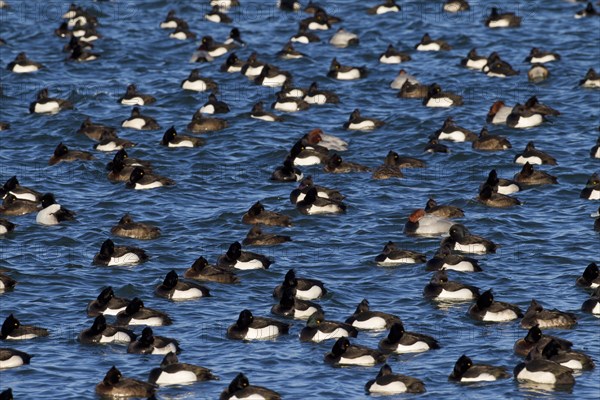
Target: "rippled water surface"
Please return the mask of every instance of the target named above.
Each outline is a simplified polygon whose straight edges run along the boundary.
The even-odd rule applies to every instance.
[[[50,338],[7,344],[35,355],[30,366],[0,372],[0,388],[12,387],[16,398],[94,399],[94,386],[114,364],[127,376],[145,379],[162,357],[129,355],[123,346],[82,346],[75,340],[79,331],[92,324],[84,309],[105,285],[112,285],[119,296],[143,298],[147,306],[169,312],[175,324],[155,329],[155,333],[181,340],[181,361],[210,367],[222,380],[160,389],[159,398],[187,399],[216,398],[237,373],[244,370],[251,382],[278,390],[285,398],[350,399],[364,398],[364,384],[378,373],[378,368],[330,368],[322,359],[333,343],[309,344],[297,340],[303,321],[293,321],[290,335],[271,341],[248,343],[229,341],[224,332],[244,307],[267,317],[273,304],[272,289],[292,266],[299,275],[322,279],[331,293],[320,302],[330,320],[345,320],[362,298],[369,298],[372,308],[399,314],[408,329],[436,336],[443,348],[416,355],[391,356],[388,362],[395,371],[424,380],[428,398],[599,398],[599,369],[578,375],[573,391],[556,393],[521,386],[512,379],[462,388],[446,381],[458,356],[466,353],[476,362],[513,367],[521,360],[512,352],[513,341],[527,333],[515,323],[479,324],[466,317],[467,303],[443,308],[422,299],[422,289],[430,278],[423,265],[382,268],[372,262],[388,239],[433,257],[439,238],[410,238],[401,233],[408,214],[432,197],[465,209],[464,225],[502,245],[496,254],[479,257],[484,271],[477,274],[450,274],[451,279],[494,290],[497,298],[526,308],[533,297],[547,307],[578,313],[579,323],[573,330],[551,332],[573,341],[576,347],[600,361],[599,319],[578,311],[588,294],[573,283],[590,261],[600,261],[600,241],[589,216],[599,203],[580,199],[579,192],[600,163],[588,156],[598,134],[600,92],[576,86],[589,67],[600,68],[600,18],[574,20],[573,15],[584,3],[530,1],[502,3],[503,9],[515,11],[524,17],[521,29],[490,30],[482,25],[491,4],[471,2],[472,11],[456,16],[441,13],[441,1],[402,2],[403,13],[368,17],[364,10],[377,2],[326,1],[327,11],[344,19],[342,26],[360,35],[359,46],[338,50],[327,43],[334,30],[319,33],[321,43],[295,46],[309,57],[285,62],[274,57],[306,14],[280,12],[272,2],[248,3],[230,12],[248,45],[237,53],[243,59],[255,50],[261,58],[291,72],[297,85],[307,87],[313,80],[340,95],[341,102],[286,116],[285,123],[271,124],[248,118],[255,101],[273,102],[274,90],[250,84],[242,75],[220,73],[223,57],[210,64],[192,65],[188,61],[198,42],[172,40],[158,25],[173,8],[199,36],[210,34],[221,42],[232,27],[205,22],[206,2],[152,0],[121,2],[78,3],[97,12],[103,37],[96,45],[101,60],[90,63],[66,63],[62,40],[52,35],[70,2],[12,1],[10,10],[1,10],[0,36],[9,44],[0,48],[0,65],[5,66],[21,51],[48,67],[35,74],[16,75],[2,69],[1,117],[12,129],[0,132],[0,179],[17,175],[23,185],[54,193],[61,204],[77,212],[77,221],[54,227],[37,226],[34,214],[10,219],[18,225],[14,233],[0,239],[2,269],[19,282],[14,291],[0,295],[0,319],[13,312],[22,322],[48,327]],[[119,135],[138,144],[129,154],[152,161],[157,173],[176,179],[176,187],[140,192],[107,181],[103,167],[112,155],[96,153],[96,161],[48,167],[46,163],[58,142],[91,151],[93,142],[75,133],[85,116],[118,128],[131,110],[115,102],[130,82],[159,101],[142,109],[165,128],[174,125],[182,134],[194,111],[204,103],[207,95],[181,91],[179,85],[193,67],[220,83],[222,99],[230,104],[229,129],[205,135],[208,144],[200,149],[167,149],[158,144],[164,131],[142,132],[119,128]],[[406,170],[403,180],[374,181],[369,174],[328,175],[317,167],[305,168],[319,184],[341,190],[347,197],[348,213],[337,216],[301,216],[287,197],[295,185],[269,182],[268,177],[300,136],[316,126],[351,143],[344,158],[376,167],[390,149],[426,160],[426,170]],[[252,249],[276,258],[270,270],[242,272],[239,285],[208,284],[214,297],[176,304],[153,296],[153,289],[171,268],[181,273],[201,254],[213,263],[232,241],[243,239],[250,226],[241,224],[242,214],[257,200],[294,218],[293,227],[279,230],[294,240],[281,246]],[[490,126],[490,132],[507,136],[514,147],[506,152],[476,153],[469,144],[450,144],[450,155],[421,153],[428,138],[450,114],[461,125],[478,132],[490,105],[499,98],[512,105],[534,94],[562,115],[529,131]],[[513,209],[490,209],[473,202],[478,186],[492,167],[508,178],[521,169],[511,161],[529,140],[555,157],[560,165],[543,169],[557,176],[561,184],[529,189],[518,194],[524,205]],[[90,263],[112,227],[125,212],[162,228],[160,239],[144,242],[113,237],[116,243],[141,246],[152,258],[147,264],[129,268],[98,268]],[[389,85],[400,67],[377,63],[389,42],[411,53],[413,60],[401,66],[427,84],[434,82],[465,96],[465,106],[453,109],[429,109],[416,101],[399,99]],[[474,46],[484,55],[496,51],[522,73],[515,77],[500,80],[461,68],[458,62]],[[525,58],[533,46],[561,53],[562,61],[550,64],[551,78],[536,86],[527,81]],[[28,106],[41,87],[49,87],[51,95],[71,98],[77,108],[54,116],[28,115]],[[325,77],[333,55],[343,64],[366,65],[371,74],[364,80],[343,83]],[[356,106],[366,115],[386,120],[384,128],[368,133],[344,131],[342,125]],[[411,50],[425,32],[448,41],[454,49],[443,53],[417,53]],[[360,333],[355,343],[375,347],[385,333]]]

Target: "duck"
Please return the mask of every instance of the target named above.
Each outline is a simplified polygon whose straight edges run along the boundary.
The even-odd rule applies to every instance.
[[[327,363],[336,366],[372,366],[378,364],[385,363],[386,359],[386,356],[378,350],[374,350],[363,346],[356,345],[352,345],[347,337],[339,337],[336,341],[332,348],[332,350],[325,355],[324,360]]]
[[[383,0],[385,1],[381,4],[371,7],[367,9],[367,14],[372,15],[380,15],[385,14],[391,12],[399,12],[402,8],[393,0]]]
[[[93,43],[85,41],[79,37],[71,36],[69,42],[63,46],[63,52],[69,53],[73,52],[78,46],[81,50],[81,51],[86,52],[93,49],[94,46]]]
[[[517,16],[513,13],[499,13],[497,7],[492,7],[490,15],[487,18],[485,22],[485,26],[492,28],[518,27],[521,25],[522,18],[519,16]]]
[[[412,332],[405,331],[404,325],[400,322],[395,322],[390,328],[390,330],[386,338],[380,340],[378,347],[383,352],[387,354],[390,353],[400,354],[413,353],[417,353],[440,348],[439,344],[436,339],[428,335]]]
[[[149,258],[145,251],[139,248],[128,246],[115,246],[114,242],[110,239],[106,239],[102,244],[100,251],[94,257],[92,264],[106,266],[126,266],[135,265],[139,263],[147,261]]]
[[[454,13],[460,12],[462,11],[466,11],[470,9],[470,6],[467,0],[447,0],[444,4],[443,6],[443,10],[447,12]]]
[[[171,186],[175,185],[175,181],[169,178],[164,177],[147,172],[143,167],[135,167],[132,171],[128,181],[125,186],[128,188],[136,190],[143,190],[152,189],[165,186]]]
[[[430,197],[426,203],[426,204],[424,209],[426,213],[435,216],[445,218],[459,218],[464,217],[464,211],[460,208],[455,206],[447,205],[441,205],[437,203],[437,201]]]
[[[463,383],[491,381],[495,381],[499,379],[507,379],[511,376],[504,367],[499,367],[482,364],[474,364],[470,357],[463,354],[456,362],[452,372],[449,376],[448,380]]]
[[[307,319],[316,312],[322,312],[322,307],[312,301],[299,299],[295,297],[295,287],[287,287],[282,290],[278,305],[276,303],[271,309],[271,313],[284,317],[290,317],[296,319]]]
[[[177,274],[174,270],[171,270],[165,277],[162,283],[155,288],[154,292],[156,296],[172,300],[187,300],[210,296],[209,289],[203,286],[193,282],[185,281],[180,280]]]
[[[480,191],[478,196],[476,200],[480,203],[490,207],[499,208],[505,208],[520,205],[522,204],[521,201],[516,198],[506,195],[495,192],[493,186],[486,184],[484,184]]]
[[[106,374],[102,382],[98,383],[95,388],[95,392],[102,397],[134,397],[149,398],[155,394],[157,387],[156,385],[131,378],[124,378],[121,373],[114,365]]]
[[[19,199],[14,195],[10,193],[5,193],[7,194],[3,194],[3,199],[2,204],[0,207],[0,214],[8,216],[18,216],[40,211],[39,210],[39,202],[34,202],[32,201]],[[0,189],[0,191],[4,191],[4,189]]]
[[[526,358],[526,362],[537,359],[543,359],[552,361],[560,365],[571,369],[575,371],[592,370],[595,366],[595,365],[591,357],[582,352],[576,351],[571,349],[567,350],[562,349],[558,343],[551,339],[548,343],[543,346],[538,344],[530,351]]]
[[[328,77],[340,80],[354,80],[363,78],[367,75],[367,70],[365,66],[359,67],[341,65],[337,60],[338,59],[334,57],[330,65],[329,71],[327,75]]]
[[[253,105],[250,115],[250,117],[256,119],[269,122],[282,122],[284,119],[276,114],[268,112],[264,110],[264,104],[261,100]]]
[[[436,82],[428,87],[426,97],[423,98],[422,104],[427,107],[442,108],[454,106],[459,106],[463,105],[463,100],[462,96],[449,92],[443,92],[440,86]]]
[[[233,20],[227,14],[220,11],[220,7],[217,5],[213,5],[210,11],[204,15],[204,19],[205,19],[211,22],[218,23],[222,23],[227,24],[233,22]]]
[[[284,84],[292,79],[290,72],[279,70],[278,68],[268,64],[266,64],[262,69],[259,75],[254,78],[254,83],[264,86],[269,87],[279,87],[284,85]]]
[[[549,78],[550,74],[550,70],[541,64],[533,64],[529,70],[528,73],[528,80],[535,83],[540,82]]]
[[[211,93],[208,98],[207,102],[198,110],[204,114],[211,114],[228,113],[230,110],[229,106],[225,102],[218,100],[215,94]]]
[[[304,140],[297,141],[291,149],[289,155],[293,160],[294,165],[301,166],[309,166],[323,163],[327,163],[329,159],[328,150],[320,145],[316,145],[306,146],[303,144]]]
[[[201,138],[194,137],[182,135],[179,135],[172,125],[164,134],[160,144],[164,146],[173,148],[182,147],[190,148],[202,146],[205,144],[205,140]]]
[[[33,356],[25,352],[17,350],[10,348],[0,348],[0,370],[8,369],[30,364],[30,361]]]
[[[293,289],[293,294],[297,299],[304,300],[313,300],[322,298],[327,294],[327,290],[322,282],[316,279],[302,278],[297,278],[294,269],[289,269],[285,276],[282,284],[276,286],[273,292],[273,297],[279,299],[283,296],[283,291],[287,289]]]
[[[591,2],[588,2],[585,9],[579,11],[574,15],[575,19],[579,19],[587,17],[591,17],[600,15]]]
[[[534,127],[540,125],[543,121],[543,116],[540,114],[527,109],[524,105],[516,104],[507,118],[506,121],[507,126],[514,128],[520,128],[522,129]]]
[[[112,286],[106,286],[100,293],[95,300],[90,301],[86,309],[88,317],[96,317],[99,315],[116,315],[126,308],[130,301],[131,300],[115,296]]]
[[[485,74],[490,77],[497,77],[504,78],[510,76],[514,76],[520,73],[512,67],[509,63],[501,59],[501,58],[497,52],[492,52],[488,57],[487,62],[482,69]]]
[[[600,273],[598,265],[593,262],[587,266],[581,276],[576,279],[576,285],[582,287],[587,288],[594,289],[600,286]]]
[[[42,197],[41,193],[35,190],[21,185],[17,177],[13,176],[3,184],[1,193],[0,198],[4,199],[4,198],[10,194],[17,199],[22,200],[26,200],[32,202],[40,202]]]
[[[323,9],[319,8],[314,12],[313,18],[312,16],[301,21],[302,24],[306,26],[308,30],[328,30],[331,28],[331,24],[329,22],[327,13]]]
[[[508,116],[512,113],[513,107],[506,106],[504,102],[499,100],[492,104],[486,117],[486,122],[490,124],[499,125],[506,125]]]
[[[128,140],[119,138],[115,136],[107,135],[101,137],[99,141],[93,146],[95,150],[105,152],[119,151],[126,148],[130,148],[136,146],[136,144]]]
[[[262,62],[258,60],[258,56],[256,52],[252,52],[240,70],[241,74],[249,78],[254,78],[260,75],[266,63]]]
[[[74,26],[72,31],[72,35],[84,41],[89,42],[93,42],[103,37],[97,32],[96,27],[77,22]]]
[[[423,150],[424,152],[433,153],[450,153],[450,149],[445,145],[439,143],[438,139],[432,138],[430,138]]]
[[[283,243],[288,242],[292,240],[290,236],[267,233],[263,232],[262,228],[258,225],[253,225],[242,242],[243,245],[247,246],[251,245],[258,246],[269,246]]]
[[[596,145],[590,149],[590,155],[593,159],[594,158],[600,159],[600,135],[596,141]]]
[[[339,97],[334,93],[330,91],[324,91],[319,89],[317,82],[312,82],[308,89],[307,93],[303,98],[303,100],[310,104],[320,105],[328,103],[329,104],[335,104],[339,103]]]
[[[427,97],[429,90],[429,86],[421,84],[417,82],[411,82],[410,80],[406,80],[401,87],[399,93],[398,91],[397,97],[404,98],[420,99],[424,99]]]
[[[222,130],[229,126],[228,122],[226,120],[218,118],[206,117],[203,116],[201,111],[197,110],[192,117],[192,121],[187,125],[187,129],[192,132],[197,133]]]
[[[534,142],[530,140],[527,144],[524,151],[522,153],[515,155],[514,162],[518,164],[524,164],[528,162],[532,165],[541,165],[545,164],[550,165],[557,165],[556,159],[546,153],[536,149]]]
[[[152,328],[148,325],[142,330],[142,334],[135,340],[128,344],[127,353],[134,354],[163,354],[174,353],[179,354],[181,351],[177,340],[160,336],[154,336]]]
[[[442,51],[440,50],[446,51],[451,50],[451,46],[447,42],[443,40],[434,40],[430,37],[428,33],[425,33],[421,39],[421,41],[414,47],[418,51]]]
[[[286,80],[282,86],[281,85],[280,91],[276,93],[276,97],[279,94],[283,98],[290,97],[294,98],[303,99],[306,94],[307,90],[303,88],[299,87],[295,87],[290,80]]]
[[[238,319],[235,323],[228,327],[227,332],[227,336],[229,339],[240,340],[266,340],[275,338],[281,335],[287,334],[289,330],[289,324],[278,321],[273,319],[261,317],[255,317],[250,310],[245,309],[240,312]]]
[[[383,64],[398,64],[409,61],[412,59],[410,55],[406,53],[397,50],[393,45],[394,44],[389,44],[384,53],[379,56],[379,62]],[[400,89],[401,85],[397,87],[391,87],[396,88]]]
[[[310,104],[304,100],[294,97],[286,97],[280,93],[276,93],[276,101],[271,104],[271,108],[277,110],[288,112],[295,112],[307,110],[310,106]]]
[[[429,271],[450,270],[461,272],[481,272],[482,270],[477,260],[472,258],[457,254],[454,254],[449,246],[443,246],[439,248],[434,257],[427,261],[425,270]]]
[[[360,330],[370,330],[377,331],[386,329],[390,329],[393,324],[401,321],[399,317],[395,315],[378,311],[371,311],[368,299],[363,299],[358,305],[356,309],[352,315],[346,319],[345,323],[346,323]]]
[[[166,17],[164,21],[162,21],[159,25],[161,29],[173,29],[177,28],[179,23],[182,21],[180,18],[176,17],[176,13],[175,10],[169,10]]]
[[[234,52],[232,52],[228,57],[225,62],[221,65],[219,70],[222,72],[231,73],[235,73],[240,72],[245,63],[236,56],[238,55]]]
[[[49,97],[48,88],[44,88],[39,91],[36,96],[36,101],[30,103],[29,110],[30,113],[55,114],[59,112],[64,110],[73,109],[73,104],[67,100]]]
[[[319,36],[313,33],[308,31],[307,27],[303,24],[299,22],[299,27],[298,32],[289,39],[290,42],[296,42],[304,44],[319,42],[320,40]]]
[[[135,222],[129,213],[127,213],[119,220],[118,224],[111,228],[111,234],[122,237],[145,240],[150,240],[158,238],[161,233],[160,228],[141,222]]]
[[[487,63],[487,57],[478,55],[476,48],[472,48],[469,52],[466,57],[461,60],[461,65],[467,68],[476,70],[481,71]]]
[[[478,297],[476,302],[469,308],[468,315],[472,318],[479,321],[496,322],[510,321],[518,318],[522,318],[523,314],[519,307],[513,304],[495,301],[491,289],[484,292]]]
[[[317,311],[308,318],[306,326],[301,330],[299,336],[301,341],[321,342],[326,340],[335,339],[342,337],[357,337],[358,332],[356,328],[344,323],[326,320],[323,313],[321,311]]]
[[[260,201],[256,201],[242,217],[242,222],[246,224],[255,225],[259,224],[273,226],[278,226],[287,227],[292,226],[292,220],[290,217],[280,213],[272,211],[267,211],[264,206]]]
[[[484,183],[480,187],[480,191],[486,185],[491,186],[493,191],[502,194],[507,195],[521,191],[521,186],[515,181],[502,178],[499,178],[495,169],[494,169],[489,172],[488,177]]]
[[[242,245],[238,242],[234,242],[229,247],[226,253],[220,256],[217,261],[217,266],[224,268],[245,270],[256,269],[268,269],[273,262],[273,260],[263,255],[246,251],[242,251]]]
[[[43,225],[57,225],[65,221],[71,221],[75,220],[75,214],[74,212],[63,207],[57,203],[52,193],[47,193],[42,196],[41,203],[41,208],[36,217],[36,223]]]
[[[522,382],[527,382],[555,386],[569,387],[575,384],[575,380],[572,369],[562,366],[552,361],[543,359],[536,359],[528,362],[519,363],[515,368],[513,373],[516,380]]]
[[[345,48],[351,45],[359,45],[359,39],[358,35],[343,28],[343,27],[338,29],[334,35],[330,39],[329,43],[335,47],[340,48]]]
[[[512,148],[510,141],[505,137],[498,135],[490,135],[486,127],[483,127],[480,133],[478,138],[472,142],[472,148],[478,150],[492,151],[505,150]]]
[[[596,88],[600,87],[600,74],[599,74],[592,68],[590,68],[587,72],[583,79],[579,80],[579,85],[586,88]]]
[[[14,288],[17,283],[17,281],[16,281],[9,276],[5,274],[0,272],[0,293],[4,291],[14,289]]]
[[[187,78],[181,82],[181,89],[187,90],[201,92],[209,90],[214,92],[218,90],[218,86],[215,81],[209,78],[202,77],[198,68],[192,69],[192,70]]]
[[[307,55],[303,53],[296,50],[293,45],[292,42],[287,42],[282,49],[278,52],[276,54],[277,57],[286,60],[303,58]]]
[[[300,11],[301,7],[301,5],[298,1],[294,0],[279,0],[277,6],[281,9],[287,11]]]
[[[82,123],[77,133],[86,135],[89,138],[93,140],[98,141],[102,138],[111,137],[116,137],[117,133],[116,128],[107,126],[102,124],[93,123],[90,117],[86,117],[86,118]]]
[[[134,107],[129,118],[122,121],[121,126],[125,128],[131,128],[137,130],[157,130],[161,128],[159,124],[152,118],[148,116],[142,115],[138,107]]]
[[[239,283],[239,278],[231,271],[209,264],[205,258],[201,256],[184,272],[184,277],[190,279],[228,284]]]
[[[534,170],[533,166],[528,162],[526,162],[521,171],[514,176],[514,180],[518,183],[531,186],[536,185],[554,184],[558,184],[558,181],[556,177],[545,172],[541,171]]]
[[[27,58],[26,52],[19,52],[15,59],[7,65],[7,70],[8,70],[14,73],[29,73],[38,71],[45,67],[40,63],[36,62]]]
[[[238,46],[232,43],[228,44],[220,43],[215,42],[211,35],[202,37],[200,46],[197,49],[198,52],[205,53],[212,58],[219,57],[225,54],[232,49]]]
[[[591,200],[600,200],[600,176],[598,173],[594,173],[588,180],[584,189],[580,193],[580,198]]]
[[[381,266],[392,266],[402,264],[413,264],[426,262],[426,258],[424,254],[414,251],[397,249],[399,248],[393,241],[388,241],[383,248],[382,253],[375,257],[375,262]]]
[[[275,169],[271,175],[270,180],[274,181],[283,182],[290,182],[299,181],[303,179],[303,174],[300,169],[294,166],[293,161],[289,156],[284,160],[283,165],[279,166]]]
[[[370,394],[391,395],[405,393],[423,393],[426,391],[424,382],[416,378],[399,374],[394,374],[391,368],[388,364],[384,364],[381,368],[375,379],[369,380],[365,386],[365,391]]]
[[[4,235],[13,231],[16,225],[7,220],[3,218],[0,218],[0,235]],[[0,290],[4,287],[0,285]]]
[[[524,357],[528,355],[532,349],[538,345],[542,347],[552,341],[559,345],[562,350],[571,350],[573,343],[565,339],[554,336],[544,334],[538,325],[533,325],[528,331],[525,337],[516,340],[513,349],[516,354]]]
[[[469,130],[464,128],[457,125],[452,117],[447,117],[443,124],[441,128],[436,131],[431,137],[440,140],[448,140],[454,142],[463,142],[468,141],[475,142],[478,138],[476,134]]]
[[[462,224],[453,224],[449,230],[449,236],[443,239],[441,246],[447,245],[450,246],[452,250],[468,253],[480,254],[495,253],[498,247],[494,242],[476,235],[472,235],[466,227]]]
[[[317,191],[317,196],[322,198],[329,199],[340,202],[346,198],[338,190],[332,189],[317,185],[314,185],[314,181],[311,174],[302,179],[297,189],[294,189],[290,194],[290,201],[292,204],[296,204],[304,199],[306,194],[310,188],[314,186]]]
[[[153,96],[141,93],[138,92],[135,84],[129,84],[127,87],[126,92],[123,96],[119,98],[118,103],[125,105],[142,106],[154,103],[157,100]]]
[[[100,313],[95,319],[91,327],[83,330],[78,336],[79,342],[83,344],[126,343],[132,342],[136,339],[136,335],[132,331],[122,327],[118,327],[107,324],[105,316]]]
[[[404,228],[404,233],[409,235],[432,236],[436,236],[444,234],[453,226],[453,222],[445,218],[439,217],[431,214],[427,214],[424,209],[417,209],[410,214]]]
[[[572,313],[568,313],[556,310],[557,309],[547,310],[533,298],[528,309],[527,309],[523,318],[520,322],[520,326],[525,329],[529,329],[536,325],[540,328],[572,328],[577,322],[577,317]]]
[[[455,281],[449,281],[445,269],[440,269],[442,270],[435,271],[431,278],[430,283],[425,286],[423,292],[423,297],[430,299],[442,301],[458,301],[473,300],[479,298],[479,288],[469,285],[465,285]]]
[[[50,335],[47,329],[30,325],[22,325],[18,319],[11,313],[3,322],[0,332],[0,340],[25,340],[43,337]]]
[[[540,114],[543,116],[556,116],[561,115],[559,111],[545,104],[540,103],[537,96],[533,95],[525,102],[524,107],[530,111]]]
[[[280,394],[270,389],[261,386],[251,385],[247,377],[243,373],[239,373],[232,381],[226,389],[220,394],[219,400],[250,399],[252,398],[268,400],[281,400]]]
[[[588,299],[584,301],[581,307],[581,311],[592,314],[596,315],[600,315],[600,290],[597,286],[595,290]]]
[[[329,159],[323,169],[324,172],[338,174],[342,173],[363,172],[369,172],[370,168],[366,166],[356,163],[343,161],[342,157],[335,152]]]
[[[145,307],[143,301],[137,297],[132,299],[124,310],[119,312],[116,316],[116,326],[139,325],[146,325],[147,327],[154,326],[165,326],[172,325],[172,320],[166,313]]]
[[[109,163],[111,165],[107,165],[107,167],[110,167],[107,177],[110,181],[115,182],[128,182],[132,172],[137,166],[130,165],[126,165],[124,160],[120,159],[116,159]]]
[[[174,352],[168,352],[161,362],[160,367],[152,369],[148,378],[149,383],[162,386],[187,384],[195,382],[211,380],[219,380],[219,378],[213,374],[211,370],[207,368],[187,363],[180,363],[177,356]]]
[[[354,109],[351,114],[347,122],[343,126],[344,129],[353,130],[364,130],[362,131],[372,130],[380,127],[384,125],[384,121],[372,118],[368,118],[362,117],[359,109]]]
[[[91,153],[84,151],[71,150],[65,145],[61,142],[56,147],[53,154],[48,163],[48,165],[54,165],[62,162],[85,161],[94,160],[95,158]]]
[[[391,89],[402,89],[403,85],[408,81],[412,83],[413,84],[417,84],[419,83],[417,79],[413,76],[409,74],[406,70],[402,69],[401,68],[397,75],[394,79],[390,84]]]

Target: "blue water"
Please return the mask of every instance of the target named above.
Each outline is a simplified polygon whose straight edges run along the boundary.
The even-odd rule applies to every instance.
[[[327,1],[327,11],[344,19],[340,26],[359,34],[361,45],[339,50],[326,43],[335,30],[320,33],[321,43],[295,46],[309,57],[284,62],[273,56],[295,32],[303,13],[282,13],[270,2],[244,3],[230,13],[249,46],[237,52],[241,59],[256,51],[261,58],[293,73],[295,84],[306,87],[315,79],[323,89],[337,91],[342,102],[286,116],[282,124],[270,124],[248,118],[255,101],[273,102],[275,90],[254,85],[241,75],[218,72],[223,57],[210,64],[194,65],[187,63],[198,42],[172,40],[158,25],[172,7],[196,33],[224,40],[231,28],[202,20],[209,6],[185,1],[77,2],[99,14],[101,39],[95,43],[101,59],[90,63],[67,63],[61,50],[65,42],[52,34],[69,2],[11,1],[12,9],[0,11],[0,36],[9,44],[0,48],[0,65],[5,66],[21,51],[48,67],[35,74],[15,75],[1,68],[0,120],[11,123],[11,130],[0,132],[0,179],[17,175],[23,185],[54,194],[62,205],[77,212],[77,221],[50,228],[35,224],[35,214],[10,219],[18,225],[14,233],[0,239],[2,269],[19,282],[14,291],[0,295],[0,319],[13,312],[23,323],[48,327],[50,338],[3,344],[35,355],[30,366],[0,372],[0,389],[12,387],[16,398],[94,399],[94,386],[114,364],[127,376],[143,379],[162,357],[128,355],[124,346],[82,346],[75,340],[78,333],[92,323],[84,308],[108,284],[122,297],[140,296],[148,307],[163,310],[174,318],[174,325],[155,329],[155,333],[181,340],[181,361],[210,367],[222,380],[158,390],[160,399],[215,399],[237,373],[243,370],[253,384],[268,386],[290,399],[364,399],[364,384],[378,373],[378,367],[334,369],[322,362],[333,343],[306,344],[297,339],[304,322],[292,321],[291,334],[272,341],[247,343],[227,340],[224,333],[243,308],[269,317],[272,290],[292,266],[299,275],[323,280],[331,294],[320,302],[329,320],[344,320],[362,298],[368,298],[373,309],[399,314],[407,329],[436,336],[443,348],[416,355],[391,356],[388,362],[395,371],[424,380],[427,390],[423,398],[556,398],[597,399],[600,395],[600,369],[578,374],[572,392],[550,392],[518,385],[513,379],[465,387],[446,382],[457,358],[466,353],[476,362],[513,367],[521,360],[512,351],[513,342],[526,334],[516,323],[478,324],[467,317],[465,303],[443,308],[422,299],[421,291],[430,278],[423,265],[380,268],[372,262],[388,239],[433,257],[439,238],[410,238],[401,233],[408,214],[432,197],[465,209],[464,225],[502,245],[496,254],[479,257],[484,272],[476,274],[449,273],[451,279],[494,290],[497,300],[515,302],[525,310],[533,297],[547,307],[578,313],[579,323],[574,329],[548,332],[572,340],[576,347],[600,361],[600,320],[578,310],[588,294],[573,283],[590,261],[600,261],[600,241],[589,215],[599,203],[578,198],[586,180],[600,165],[588,156],[598,134],[600,91],[580,89],[577,84],[589,67],[600,68],[600,18],[572,19],[585,3],[531,1],[502,3],[502,7],[523,16],[522,28],[491,30],[482,25],[491,4],[471,1],[472,10],[459,16],[441,13],[441,2],[402,2],[403,13],[367,17],[363,2]],[[426,160],[426,170],[406,170],[403,180],[375,181],[367,174],[327,175],[317,167],[305,168],[320,185],[337,188],[347,196],[348,213],[337,216],[302,216],[288,201],[289,192],[296,186],[267,180],[297,138],[316,126],[350,141],[346,159],[377,167],[390,149]],[[278,230],[293,237],[293,242],[278,246],[252,249],[276,258],[270,270],[241,272],[241,285],[208,284],[214,297],[176,304],[153,296],[153,289],[171,268],[181,273],[201,254],[213,263],[232,241],[242,240],[250,227],[241,223],[242,214],[257,200],[294,218],[294,227]],[[167,149],[158,144],[164,131],[142,132],[119,128],[131,108],[116,103],[128,83],[136,83],[140,91],[155,95],[159,101],[142,109],[166,129],[173,124],[181,133],[208,95],[181,91],[179,84],[195,66],[220,84],[222,99],[230,104],[229,129],[205,135],[208,144],[200,149]],[[47,166],[47,161],[60,140],[72,148],[92,151],[92,141],[75,133],[85,116],[120,129],[119,135],[137,143],[130,156],[152,160],[157,173],[176,179],[176,187],[140,192],[107,181],[103,167],[113,156],[96,152],[97,161]],[[461,125],[478,132],[490,105],[499,98],[511,105],[535,95],[562,115],[532,130],[512,130],[504,126],[489,126],[491,133],[508,136],[514,148],[504,152],[474,152],[468,144],[450,144],[451,155],[422,154],[427,138],[450,115]],[[559,185],[529,189],[518,194],[524,206],[508,209],[490,209],[473,202],[479,184],[493,167],[505,178],[521,170],[511,160],[530,140],[557,159],[560,165],[543,169],[559,177]],[[116,243],[141,246],[152,257],[148,263],[130,268],[101,268],[90,264],[112,227],[125,212],[161,227],[163,236],[148,242],[114,238]],[[427,109],[417,101],[398,99],[389,86],[401,66],[425,83],[435,82],[465,96],[465,106],[452,109]],[[484,55],[496,51],[522,73],[515,77],[500,80],[461,68],[458,61],[474,46]],[[533,46],[561,53],[562,61],[550,64],[551,78],[537,86],[527,82],[525,58]],[[51,96],[71,98],[77,109],[52,116],[29,115],[28,106],[42,87],[49,87]],[[346,83],[325,77],[333,55],[344,64],[368,66],[369,78]],[[386,120],[384,128],[368,133],[344,131],[341,127],[356,106],[366,115]],[[411,50],[425,32],[448,41],[454,49],[443,53],[418,53]],[[399,66],[378,64],[378,57],[390,42],[411,53],[413,60]],[[375,347],[385,333],[360,333],[354,343]]]

